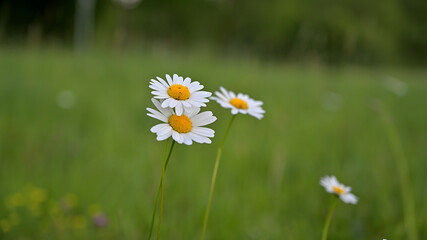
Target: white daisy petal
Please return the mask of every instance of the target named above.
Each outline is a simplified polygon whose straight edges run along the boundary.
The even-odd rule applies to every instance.
[[[168,124],[162,123],[163,124],[158,124],[154,126],[150,129],[151,132],[156,133],[158,132],[165,127],[169,126]]]
[[[209,124],[212,123],[218,119],[214,116],[213,116],[212,112],[208,111],[206,112],[204,112],[193,117],[192,122],[193,126],[204,126]]]
[[[171,108],[174,108],[179,104],[181,103],[175,100],[171,100],[169,104],[170,109]]]
[[[202,89],[204,86],[202,85],[197,81],[194,81],[190,83],[189,88],[198,88],[200,85]]]
[[[247,100],[247,95],[241,94],[243,93],[239,93],[237,94],[237,98],[238,98],[242,99]]]
[[[358,202],[358,198],[354,195],[350,193],[346,193],[348,194],[341,194],[340,197],[341,200],[346,203],[355,204]]]
[[[196,107],[190,107],[192,106],[188,107],[184,106],[184,112],[191,112],[192,109]]]
[[[183,82],[183,85],[189,87],[187,86],[191,83],[191,79],[188,77],[186,77]]]
[[[186,115],[192,119],[193,119],[193,117],[197,115],[200,112],[201,108],[197,107],[192,107],[194,108],[190,108],[189,111],[185,111],[185,115]]]
[[[168,95],[166,94],[155,91],[152,91],[151,93],[156,96],[157,99],[164,99],[168,98]]]
[[[192,138],[188,135],[190,134],[184,134],[182,135],[184,139],[184,144],[188,145],[192,145]]]
[[[262,119],[263,117],[264,116],[260,113],[253,111],[247,111],[248,113],[249,114],[258,119]]]
[[[189,98],[186,102],[190,103],[191,105],[195,107],[199,107],[199,108],[203,106],[204,107],[207,105],[201,102],[194,101],[190,99]]]
[[[166,78],[168,83],[168,87],[169,86],[173,85],[173,83],[172,79],[169,74],[166,74]]]
[[[177,74],[173,74],[173,80],[175,84],[178,83],[179,76]]]
[[[173,114],[173,110],[172,109],[164,108],[161,106],[162,104],[161,102],[153,98],[152,101],[153,103],[160,112],[167,117],[169,117]]]
[[[195,136],[192,135],[194,141],[196,141],[196,139],[201,143],[205,143],[209,144],[213,142],[207,137],[195,134],[193,135]]]
[[[259,114],[264,114],[265,112],[266,111],[260,108],[256,108],[254,109],[249,109],[248,112],[256,113]]]
[[[221,85],[220,89],[221,91],[227,99],[231,99],[231,96],[230,96],[228,91],[223,87]]]
[[[169,103],[174,99],[167,98],[167,99],[162,101],[161,104],[161,108],[168,108],[169,107]],[[155,98],[158,96],[153,97]]]
[[[183,142],[184,144],[184,138],[183,134],[179,134],[179,139],[178,143],[182,144]]]
[[[159,120],[163,122],[167,122],[168,118],[161,114],[160,113],[158,114],[147,113],[147,115],[151,117]],[[148,108],[147,109],[148,111]]]
[[[177,115],[180,116],[182,115],[183,111],[183,107],[181,103],[179,102],[176,106],[175,110]]]
[[[204,86],[199,84],[190,84],[188,88],[189,88],[190,92],[195,92],[200,90],[203,89]]]
[[[238,109],[238,112],[243,114],[247,114],[249,112],[246,110],[242,109]]]
[[[205,141],[204,137],[201,136],[193,133],[191,131],[190,133],[189,131],[188,136],[190,136],[192,140],[198,143],[204,143]]]
[[[190,103],[187,101],[183,101],[181,102],[184,107],[188,109],[190,109],[192,107]]]
[[[159,82],[165,87],[167,88],[169,86],[162,78],[158,77],[156,77]],[[153,83],[154,82],[156,81],[152,79]]]
[[[351,192],[351,190],[352,188],[348,186],[346,186],[342,184],[341,183],[342,188],[347,192]]]
[[[149,88],[150,88],[156,91],[161,91],[164,89],[158,86],[159,84],[156,82],[151,84],[150,83]]]
[[[172,127],[170,126],[169,125],[170,124],[166,124],[167,126],[164,127],[157,132],[157,135],[163,135],[168,133],[172,131]]]
[[[211,128],[201,127],[193,127],[192,130],[192,132],[198,134],[202,136],[209,137],[214,137],[214,132],[215,134],[214,130],[210,129]]]
[[[180,136],[178,132],[174,131],[172,133],[172,138],[179,143],[180,139]]]
[[[164,100],[165,98],[166,97],[158,96],[154,96],[153,98],[155,99]]]
[[[193,106],[187,101],[183,101],[181,102],[184,108],[184,112],[186,113],[191,112],[193,108],[198,108],[194,106]]]
[[[177,84],[183,85],[183,77],[180,77],[179,75],[177,82]]]
[[[191,97],[191,99],[195,100],[197,97],[197,99],[201,99],[208,102],[210,100],[206,98],[209,97],[213,94],[212,93],[205,91],[197,91],[199,92],[194,92]]]
[[[162,141],[168,138],[172,135],[172,131],[169,132],[163,135],[157,135],[157,136],[156,140],[161,141]]]
[[[228,98],[224,95],[222,93],[216,92],[215,93],[218,97],[219,98],[215,100],[218,102],[219,101],[229,103],[230,99],[229,101]]]

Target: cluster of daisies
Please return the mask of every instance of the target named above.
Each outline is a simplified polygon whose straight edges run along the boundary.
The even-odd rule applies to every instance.
[[[247,95],[240,93],[236,94],[221,87],[221,92],[216,92],[216,97],[211,97],[212,93],[207,91],[200,91],[205,87],[197,81],[193,81],[188,77],[185,78],[176,74],[171,77],[168,73],[165,80],[159,77],[151,80],[149,86],[152,90],[153,97],[152,102],[157,109],[147,108],[148,115],[163,122],[151,128],[151,132],[157,134],[157,140],[161,141],[172,137],[177,143],[191,145],[193,141],[199,143],[211,143],[211,138],[213,138],[215,131],[204,126],[212,123],[217,120],[211,111],[207,111],[201,112],[201,107],[206,107],[206,103],[209,102],[209,96],[212,100],[216,100],[222,107],[231,109],[232,114],[242,113],[251,115],[259,119],[263,117],[264,111],[261,106],[264,103],[252,99]]]
[[[188,77],[184,78],[175,74],[171,77],[168,73],[165,80],[159,77],[150,81],[150,87],[154,96],[152,101],[157,109],[147,108],[149,112],[148,115],[163,122],[151,128],[151,132],[157,133],[157,140],[161,141],[171,137],[177,142],[183,144],[191,145],[193,141],[200,143],[211,143],[210,138],[214,137],[214,130],[203,126],[205,126],[217,120],[211,111],[207,111],[201,112],[201,107],[206,107],[206,103],[211,99],[217,101],[222,107],[231,109],[231,113],[234,115],[239,113],[251,115],[259,119],[263,118],[265,112],[262,107],[263,102],[254,100],[247,95],[240,93],[236,94],[221,87],[219,92],[215,92],[215,96],[211,97],[212,93],[205,91],[200,91],[205,87],[197,81],[193,81]],[[339,183],[335,176],[327,176],[321,179],[321,185],[325,187],[326,191],[339,197],[343,202],[347,203],[356,204],[358,200],[354,195],[350,193],[351,188]]]
[[[204,127],[218,120],[211,111],[201,111],[201,107],[205,107],[209,100],[214,100],[220,104],[223,108],[231,109],[231,114],[235,115],[239,113],[244,114],[248,114],[258,119],[263,118],[265,112],[262,107],[263,102],[252,99],[247,95],[240,93],[236,94],[221,87],[219,91],[213,97],[211,92],[201,90],[205,87],[197,81],[193,81],[188,77],[185,78],[174,73],[174,76],[166,75],[166,80],[159,77],[156,79],[151,79],[149,87],[154,91],[150,92],[154,95],[152,101],[156,109],[147,108],[148,115],[163,122],[151,128],[151,132],[156,133],[158,141],[163,141],[171,137],[176,143],[190,145],[194,142],[201,143],[211,143],[215,133],[211,128]],[[335,176],[327,176],[321,179],[320,184],[324,187],[326,191],[334,195],[346,203],[357,204],[358,198],[351,193],[351,188],[338,182]],[[205,221],[201,239],[204,239],[204,235],[206,228],[207,219],[209,212],[210,204],[208,204],[207,210],[205,216]],[[211,189],[210,202],[212,199],[212,194],[215,181],[217,168],[214,168],[213,179],[211,185]],[[324,234],[322,239],[326,239],[330,218],[324,230]],[[216,166],[219,164],[220,154],[217,158]],[[161,185],[164,182],[162,177]]]

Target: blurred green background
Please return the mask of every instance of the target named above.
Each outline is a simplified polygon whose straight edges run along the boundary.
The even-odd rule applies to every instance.
[[[339,64],[343,62],[373,64],[393,63],[398,64],[427,64],[427,0],[327,0],[323,1],[309,0],[279,0],[257,1],[233,0],[190,0],[168,1],[140,0],[31,0],[0,0],[0,41],[10,45],[24,44],[34,47],[48,45],[73,46],[90,45],[98,47],[113,49],[133,48],[137,46],[146,50],[172,50],[205,49],[225,55],[248,55],[260,57],[264,59],[281,59],[320,62]]]
[[[395,125],[407,160],[419,239],[426,239],[427,211],[425,186],[427,165],[427,110],[427,71],[423,67],[427,62],[427,2],[422,0],[398,1],[279,1],[249,2],[236,0],[186,1],[46,1],[0,0],[0,239],[146,239],[160,174],[164,142],[157,142],[149,129],[159,121],[147,117],[145,107],[151,107],[149,79],[174,73],[202,82],[207,91],[217,91],[220,85],[263,101],[266,113],[262,121],[249,116],[238,115],[224,149],[206,239],[319,239],[332,197],[319,184],[320,178],[328,174],[336,175],[344,184],[350,185],[360,201],[356,206],[339,203],[331,225],[330,239],[408,239],[395,155],[386,134],[387,130],[378,111],[378,103],[382,103]],[[216,152],[231,114],[212,101],[207,108],[219,118],[211,126],[217,133],[211,145],[176,146],[167,172],[162,239],[199,239]]]

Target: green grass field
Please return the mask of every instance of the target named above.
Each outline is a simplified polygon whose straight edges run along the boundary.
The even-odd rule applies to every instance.
[[[260,120],[244,115],[237,116],[222,156],[206,239],[290,239],[301,240],[320,239],[328,208],[333,198],[319,184],[320,178],[328,174],[334,175],[345,184],[351,186],[360,200],[356,206],[339,203],[330,228],[330,239],[408,239],[405,229],[401,194],[395,159],[381,118],[374,106],[376,102],[383,102],[393,118],[408,161],[419,239],[427,239],[427,194],[425,190],[427,163],[427,71],[418,69],[353,67],[329,68],[319,66],[271,63],[237,58],[202,57],[196,54],[98,53],[87,55],[75,55],[69,52],[53,50],[31,51],[2,49],[0,56],[0,239],[146,239],[159,178],[165,142],[157,142],[149,129],[160,121],[147,117],[145,107],[152,107],[148,81],[155,76],[163,77],[167,73],[177,73],[201,82],[207,91],[215,91],[221,86],[237,92],[243,92],[264,102],[265,118]],[[166,176],[162,239],[199,239],[216,152],[231,114],[213,101],[205,108],[214,112],[219,119],[210,126],[217,132],[212,144],[178,145],[173,152]],[[398,96],[385,88],[384,81],[392,76],[408,84],[406,96]],[[90,217],[100,211],[108,217],[108,227],[95,228]]]

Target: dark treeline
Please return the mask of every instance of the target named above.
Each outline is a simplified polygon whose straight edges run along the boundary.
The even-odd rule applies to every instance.
[[[330,63],[346,62],[367,63],[390,63],[423,64],[427,62],[427,0],[268,0],[264,1],[238,0],[182,0],[176,1],[144,0],[132,9],[125,8],[123,4],[107,0],[98,0],[95,5],[94,20],[94,43],[118,47],[137,45],[159,45],[171,47],[181,47],[206,46],[226,52],[246,52],[265,57],[284,59],[315,59]],[[0,0],[0,42],[26,42],[30,44],[41,44],[54,42],[65,45],[73,44],[74,23],[76,8],[75,0]]]

